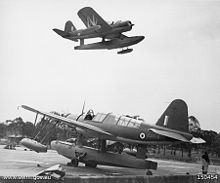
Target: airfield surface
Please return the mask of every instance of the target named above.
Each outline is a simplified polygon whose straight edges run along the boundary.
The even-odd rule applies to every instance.
[[[3,146],[0,145],[0,176],[34,176],[40,171],[49,167],[60,163],[66,173],[66,176],[95,176],[100,175],[98,176],[119,175],[145,175],[146,170],[141,169],[125,168],[106,166],[99,166],[97,168],[93,168],[85,167],[84,164],[79,163],[79,167],[70,167],[65,164],[70,161],[66,158],[59,155],[56,151],[50,150],[46,153],[37,153],[33,151],[24,151],[24,149],[20,147],[16,147],[16,150],[3,149]],[[201,165],[193,163],[187,163],[176,161],[164,160],[152,159],[150,160],[158,162],[158,170],[154,171],[153,169],[152,171],[154,175],[184,175],[188,172],[193,175],[201,173]],[[209,165],[209,172],[216,173],[220,174],[220,166]],[[41,166],[36,166],[39,164]]]

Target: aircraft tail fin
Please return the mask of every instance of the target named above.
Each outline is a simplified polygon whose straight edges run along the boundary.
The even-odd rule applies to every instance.
[[[156,124],[156,125],[165,127],[176,130],[184,132],[189,132],[188,115],[188,109],[187,105],[183,100],[179,99],[174,99],[169,105],[165,111],[158,120]]]
[[[59,29],[53,29],[53,31],[57,33],[59,35],[64,38],[77,42],[78,40],[72,37],[71,36],[71,32],[75,31],[76,29],[72,22],[71,21],[67,21],[65,24],[64,29],[64,31]]]
[[[67,21],[65,24],[64,31],[69,33],[76,30],[76,29],[72,22],[71,21]]]

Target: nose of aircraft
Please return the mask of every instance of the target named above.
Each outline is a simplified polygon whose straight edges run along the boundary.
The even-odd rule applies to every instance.
[[[135,40],[136,40],[137,43],[141,42],[145,37],[146,36],[136,36]]]
[[[135,25],[130,21],[128,21],[128,26],[130,26],[131,28]]]
[[[140,41],[142,41],[145,37],[146,36],[139,36]]]

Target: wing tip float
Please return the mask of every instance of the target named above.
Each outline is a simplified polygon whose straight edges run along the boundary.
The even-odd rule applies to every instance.
[[[38,153],[41,152],[47,152],[47,146],[40,143],[34,140],[27,138],[23,138],[20,142],[20,144],[27,148],[32,150]]]

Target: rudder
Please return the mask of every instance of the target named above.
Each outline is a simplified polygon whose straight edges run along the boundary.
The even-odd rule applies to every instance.
[[[157,122],[156,125],[165,127],[176,130],[184,132],[189,132],[188,117],[188,109],[187,105],[183,100],[179,99],[176,99],[172,101],[165,111],[161,116]]]

